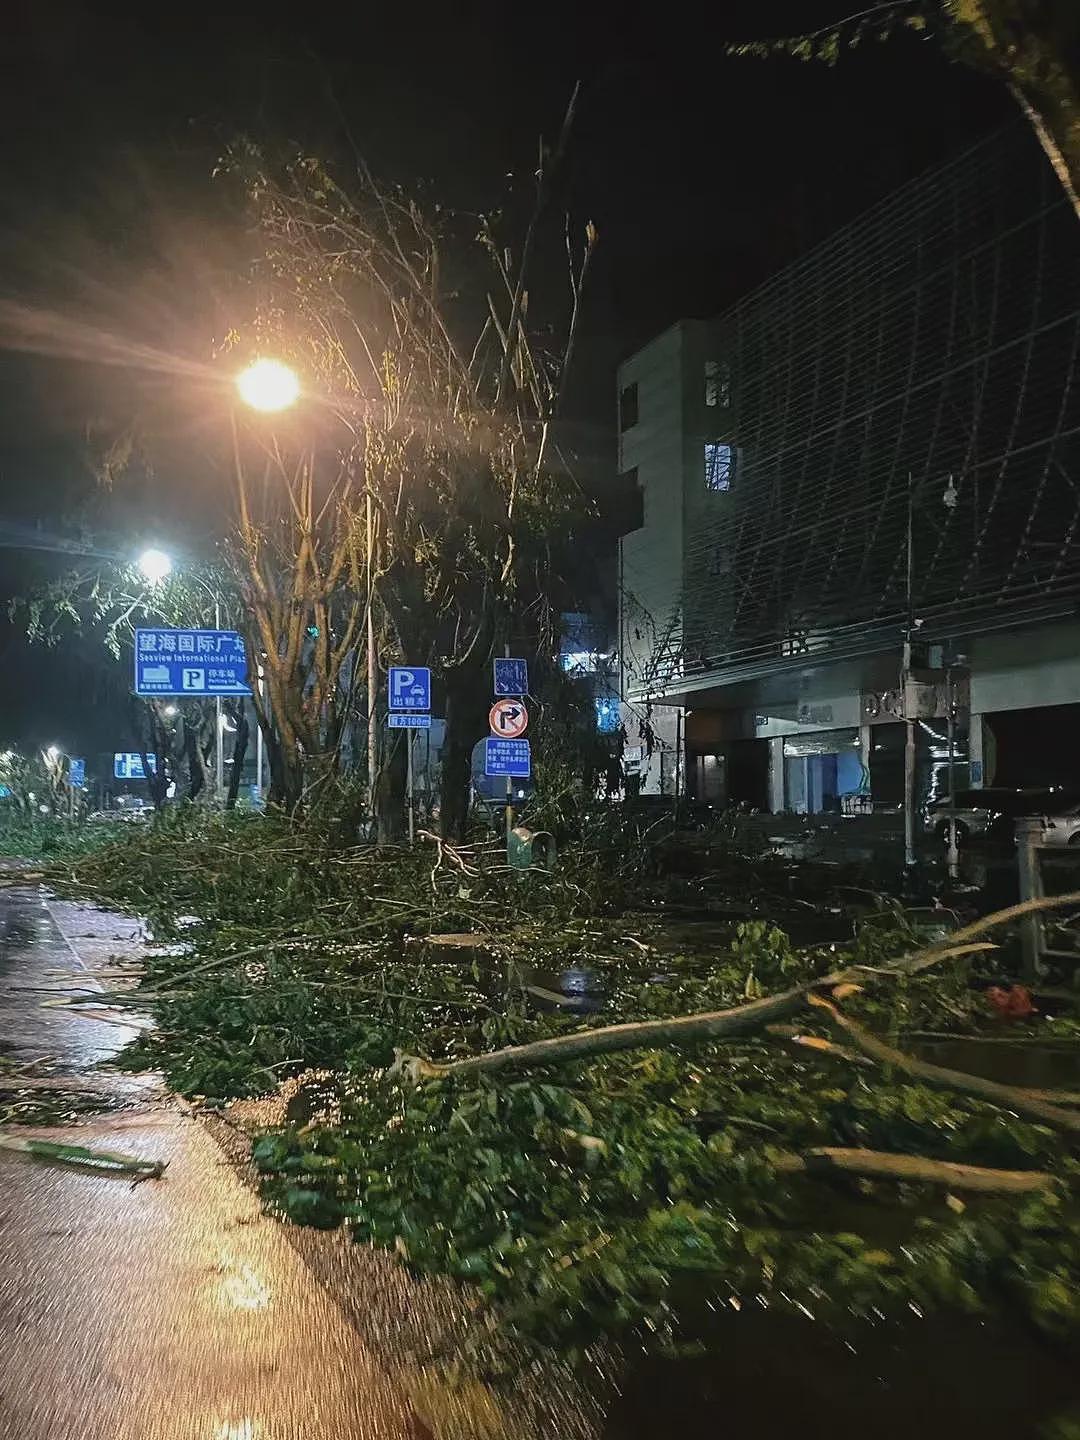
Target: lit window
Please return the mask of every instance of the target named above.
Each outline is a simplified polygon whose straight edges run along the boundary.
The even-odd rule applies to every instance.
[[[709,407],[729,407],[731,402],[731,376],[729,363],[722,360],[706,360],[704,368],[705,404]]]
[[[706,442],[704,449],[704,476],[706,489],[715,492],[730,491],[734,476],[735,460],[735,448],[728,444],[715,442]]]
[[[565,673],[578,675],[596,673],[607,661],[608,657],[602,653],[590,651],[562,651],[559,656],[560,666]]]
[[[616,733],[620,727],[619,702],[613,699],[604,697],[595,697],[595,705],[597,730],[601,733]]]

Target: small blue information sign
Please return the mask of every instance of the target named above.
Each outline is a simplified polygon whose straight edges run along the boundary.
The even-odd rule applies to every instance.
[[[485,772],[486,776],[500,776],[516,778],[529,778],[531,771],[531,757],[530,742],[526,739],[505,739],[490,737],[486,739]]]
[[[391,711],[431,711],[431,670],[425,667],[391,667],[389,671],[388,687],[389,693],[389,707]]]
[[[115,752],[114,757],[114,778],[122,780],[141,780],[146,778],[142,754],[138,752]],[[148,754],[146,758],[152,773],[156,773],[156,755]]]
[[[86,763],[84,758],[72,758],[69,763],[69,783],[74,788],[84,788],[86,779]]]
[[[388,728],[413,728],[430,729],[432,724],[432,716],[428,714],[401,712],[391,712],[388,716]]]
[[[522,697],[528,694],[528,673],[526,660],[518,658],[494,658],[494,696],[499,697]]]
[[[243,637],[238,632],[217,630],[137,629],[135,635],[135,694],[145,696],[190,695],[200,696],[247,695],[252,693],[247,681],[247,659]]]

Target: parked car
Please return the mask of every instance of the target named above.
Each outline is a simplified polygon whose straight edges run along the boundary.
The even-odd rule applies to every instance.
[[[1080,792],[1058,788],[1020,788],[989,787],[958,791],[953,802],[958,844],[984,843],[994,845],[1012,845],[1015,820],[1022,816],[1043,816],[1043,844],[1059,846],[1080,844]],[[931,803],[924,813],[924,826],[928,832],[945,844],[948,840],[949,803],[946,797]]]
[[[87,821],[95,823],[132,822],[146,821],[154,815],[153,806],[131,806],[121,809],[113,809],[92,811],[87,817]]]

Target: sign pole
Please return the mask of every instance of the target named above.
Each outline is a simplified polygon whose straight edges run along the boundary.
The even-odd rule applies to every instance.
[[[224,745],[222,700],[220,694],[216,696],[215,712],[216,734],[216,775],[217,801],[220,806],[224,806]],[[215,595],[214,606],[214,616],[215,630],[220,631],[221,626],[220,613],[220,598]]]
[[[261,806],[263,799],[264,745],[264,739],[262,726],[257,715],[256,720],[256,786]],[[262,708],[265,714],[265,682],[262,676],[263,667],[259,666],[259,674],[258,683],[260,699]]]
[[[414,843],[414,787],[413,764],[413,748],[414,732],[411,728],[406,731],[407,739],[407,796],[408,818],[408,837],[410,846]]]
[[[511,840],[513,828],[513,782],[511,776],[507,774],[505,784],[505,835],[508,864],[510,859],[511,847]],[[504,658],[510,658],[511,652],[509,642],[504,647]]]

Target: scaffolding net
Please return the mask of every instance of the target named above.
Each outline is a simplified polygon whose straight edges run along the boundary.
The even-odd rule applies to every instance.
[[[926,639],[960,636],[1074,612],[1080,592],[1080,420],[1080,226],[1032,138],[1020,127],[1008,129],[892,196],[756,291],[718,321],[703,383],[704,432],[700,492],[687,508],[682,590],[670,616],[656,618],[657,645],[641,678],[652,695],[675,692],[696,676],[722,682],[766,674],[809,657],[847,659],[897,645],[910,617]]]

